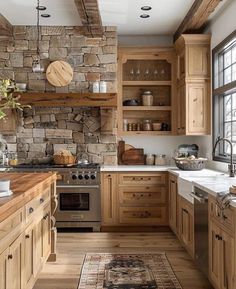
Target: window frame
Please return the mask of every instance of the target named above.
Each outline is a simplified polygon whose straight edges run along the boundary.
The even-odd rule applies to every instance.
[[[219,87],[219,82],[216,89],[215,87],[216,77],[215,78],[216,66],[216,62],[218,65],[219,59],[219,55],[223,53],[224,47],[228,44],[234,39],[236,39],[236,30],[235,30],[227,37],[212,50],[212,73],[213,77],[212,82],[212,99],[213,97],[212,106],[212,121],[213,125],[212,142],[212,147],[214,147],[216,139],[219,135],[219,131],[223,129],[221,123],[224,119],[223,114],[224,114],[223,107],[224,107],[223,102],[224,96],[235,93],[236,91],[236,80],[230,82]],[[213,156],[213,160],[222,162],[226,163],[230,163],[230,156],[224,156],[219,154]],[[236,154],[233,155],[234,161],[236,161]],[[224,143],[220,143],[221,151]],[[223,137],[222,131],[221,131],[219,136]],[[218,73],[217,81],[219,81],[219,75]],[[227,47],[224,49],[227,50]]]

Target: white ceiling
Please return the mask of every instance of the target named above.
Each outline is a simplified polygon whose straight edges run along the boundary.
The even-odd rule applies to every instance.
[[[40,25],[58,25],[60,26],[81,25],[81,21],[77,10],[73,0],[40,0],[40,5],[46,6],[48,10],[46,10],[41,13],[47,13],[52,16],[49,18],[44,18],[40,17]],[[0,0],[0,13],[4,15],[8,19],[12,25],[36,25],[36,12],[37,0]]]
[[[103,23],[103,25],[114,25],[118,27],[118,34],[123,35],[166,35],[174,33],[192,5],[195,0],[98,0],[101,15]],[[140,14],[148,12],[140,10],[143,5],[151,6],[152,10],[148,11],[150,18],[145,19],[139,18]]]

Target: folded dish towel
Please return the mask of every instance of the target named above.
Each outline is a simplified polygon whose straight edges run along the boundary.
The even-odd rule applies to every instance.
[[[232,194],[228,192],[221,192],[223,193],[218,193],[216,199],[216,203],[220,210],[223,210],[229,207],[230,206],[230,202],[234,200],[236,200],[236,195],[234,194]]]

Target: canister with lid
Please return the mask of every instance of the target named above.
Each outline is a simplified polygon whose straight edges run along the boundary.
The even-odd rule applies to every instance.
[[[142,102],[143,106],[152,106],[153,104],[153,96],[151,91],[144,91],[142,94]]]

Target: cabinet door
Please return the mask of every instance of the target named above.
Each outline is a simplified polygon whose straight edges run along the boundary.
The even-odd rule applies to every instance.
[[[210,221],[209,226],[209,276],[214,285],[218,288],[220,288],[221,280],[221,265],[222,267],[221,260],[221,244],[219,240],[219,239],[221,232],[220,228],[214,223],[215,222]]]
[[[223,231],[221,233],[220,239],[222,246],[221,253],[222,251],[222,263],[221,261],[222,267],[222,289],[234,289],[235,287],[235,280],[234,276],[235,268],[235,248],[234,250],[235,244],[234,239],[227,233]]]
[[[42,243],[43,245],[42,238],[42,221],[40,220],[36,225],[35,223],[34,230],[34,276],[35,278],[40,269],[42,265],[42,258],[43,254]]]
[[[117,224],[117,217],[118,203],[118,199],[117,194],[118,196],[117,178],[117,174],[115,173],[103,173],[102,176],[101,191],[102,203],[101,201],[102,207],[102,224],[107,225],[113,225]]]
[[[200,44],[196,45],[190,46],[187,49],[187,63],[188,77],[193,78],[202,78],[209,77],[210,67],[210,65],[209,46],[199,45]]]
[[[9,253],[9,249],[6,250],[0,254],[0,288],[3,289],[8,289],[8,288],[10,289],[8,285],[7,287],[7,262]]]
[[[194,215],[192,205],[186,200],[182,198],[180,198],[180,213],[179,217],[180,231],[180,237],[185,246],[185,247],[191,255],[193,258],[194,254]]]
[[[182,135],[185,134],[186,130],[186,88],[185,83],[183,83],[177,88],[178,98],[178,134]]]
[[[5,110],[6,116],[5,118],[0,120],[0,133],[12,133],[16,131],[16,111],[11,109]]]
[[[44,260],[46,260],[48,257],[50,253],[51,247],[51,234],[50,227],[51,229],[50,211],[50,205],[48,205],[44,210],[44,215],[42,221],[42,255]]]
[[[25,255],[24,246],[24,234],[22,234],[15,240],[9,248],[9,252],[7,264],[7,289],[25,289],[24,282],[24,268],[25,270],[24,261],[24,253]]]
[[[186,134],[197,135],[204,135],[210,133],[210,122],[211,114],[209,102],[209,83],[205,82],[200,83],[195,83],[187,84],[187,130]]]
[[[34,281],[34,228],[33,226],[29,226],[25,232],[25,285],[26,289],[31,288]]]
[[[177,182],[177,178],[174,176],[170,175],[169,180],[169,224],[172,230],[177,234],[178,230],[178,201]]]

